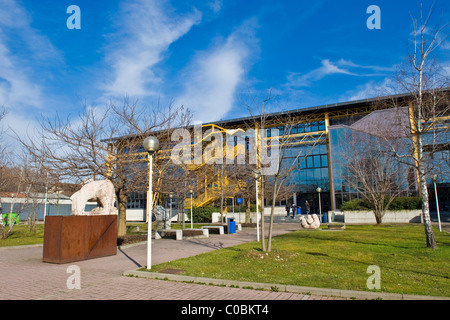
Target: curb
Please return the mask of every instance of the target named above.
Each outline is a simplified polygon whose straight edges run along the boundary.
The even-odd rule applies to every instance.
[[[401,294],[395,293],[371,292],[360,291],[322,288],[288,285],[267,283],[263,283],[240,281],[219,279],[188,276],[135,270],[128,270],[123,273],[124,276],[132,276],[136,277],[160,280],[167,280],[203,284],[216,285],[240,288],[257,289],[272,290],[270,291],[297,293],[322,296],[339,297],[351,299],[364,300],[380,299],[385,300],[450,300],[450,297],[442,297],[418,295]]]
[[[0,247],[0,250],[12,250],[17,249],[30,248],[39,247],[43,247],[43,244],[29,244],[31,245],[26,245],[8,246]]]

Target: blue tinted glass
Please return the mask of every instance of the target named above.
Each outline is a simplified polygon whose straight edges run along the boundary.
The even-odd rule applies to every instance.
[[[320,156],[318,155],[314,156],[313,157],[313,164],[315,168],[317,168],[321,166],[320,161]]]
[[[328,165],[327,155],[321,155],[321,166],[323,167],[327,167]]]
[[[307,164],[307,168],[313,168],[313,160],[312,156],[308,156],[306,160]]]

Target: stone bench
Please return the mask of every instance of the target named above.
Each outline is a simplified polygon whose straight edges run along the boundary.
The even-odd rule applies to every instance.
[[[222,226],[202,226],[202,229],[217,229],[219,230],[219,234],[222,235],[224,234],[224,227]]]
[[[182,240],[183,238],[183,230],[179,229],[170,229],[168,230],[161,230],[155,233],[155,239],[159,239],[163,237],[169,236],[173,236],[175,233],[175,239],[178,240]]]
[[[333,230],[344,230],[345,228],[345,224],[343,223],[332,223],[328,224],[328,229]]]
[[[184,238],[186,239],[195,238],[205,238],[209,237],[209,230],[207,229],[186,229],[184,230],[188,235],[186,236],[185,234]],[[197,232],[197,231],[201,232],[201,234],[189,235],[190,232],[191,231]]]
[[[185,230],[179,229],[165,229],[167,230],[163,230],[155,231],[155,239],[160,239],[166,237],[175,237],[176,240],[190,239],[195,238],[205,238],[209,237],[209,230],[207,229],[183,229]],[[191,235],[189,235],[189,231],[193,230],[191,231],[197,231],[201,232],[201,234]],[[183,235],[184,233],[188,233],[188,235]]]

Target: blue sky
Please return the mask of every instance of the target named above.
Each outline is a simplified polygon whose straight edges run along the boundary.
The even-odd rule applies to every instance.
[[[173,0],[96,0],[0,0],[0,105],[10,109],[5,123],[21,133],[34,126],[42,115],[52,117],[56,111],[63,115],[77,115],[84,102],[100,109],[111,101],[121,101],[125,96],[139,100],[141,105],[185,105],[194,112],[194,120],[206,122],[250,115],[245,105],[255,98],[257,102],[269,88],[277,98],[270,111],[308,107],[372,97],[380,92],[386,92],[397,67],[404,61],[410,48],[412,26],[410,14],[418,18],[420,1],[406,0],[387,1],[383,0],[321,1],[209,0],[179,1]],[[366,22],[370,15],[366,11],[370,5],[377,5],[381,10],[381,29],[367,29]],[[450,40],[446,39],[435,53],[445,70],[450,74]],[[70,15],[66,11],[70,5],[80,6],[81,29],[68,30],[66,23]],[[431,26],[440,20],[448,23],[450,2],[441,0],[437,3]],[[426,12],[434,1],[422,1]]]

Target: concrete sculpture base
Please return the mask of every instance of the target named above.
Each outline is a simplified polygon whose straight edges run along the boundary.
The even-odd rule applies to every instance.
[[[117,215],[100,215],[98,216],[47,216],[45,220],[44,234],[43,261],[53,263],[65,263],[90,259],[113,255],[117,254]]]

